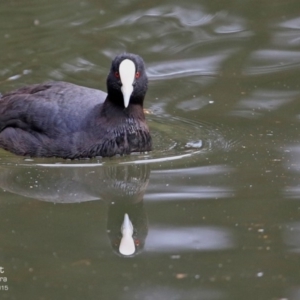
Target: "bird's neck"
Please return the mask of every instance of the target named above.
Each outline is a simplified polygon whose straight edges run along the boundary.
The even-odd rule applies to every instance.
[[[108,96],[105,101],[103,105],[103,110],[107,116],[111,115],[112,116],[122,116],[136,118],[144,120],[145,118],[143,108],[143,102],[134,103],[130,103],[128,107],[126,108],[125,108],[123,103],[123,99],[121,100],[122,102],[116,101],[115,100],[113,101],[110,100],[109,96]]]

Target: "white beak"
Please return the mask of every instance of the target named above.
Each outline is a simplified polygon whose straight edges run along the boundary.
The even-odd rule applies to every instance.
[[[135,65],[133,61],[128,59],[125,59],[120,63],[119,70],[120,77],[122,85],[121,90],[123,94],[124,105],[126,109],[127,108],[129,104],[130,98],[133,91],[133,83],[135,78],[135,74],[136,70]]]
[[[135,246],[133,236],[132,238],[133,232],[133,226],[131,222],[127,213],[124,216],[124,220],[122,225],[121,228],[122,237],[119,248],[119,252],[123,255],[131,255],[135,253]]]

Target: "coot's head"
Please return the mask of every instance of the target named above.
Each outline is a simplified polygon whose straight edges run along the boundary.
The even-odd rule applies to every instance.
[[[111,69],[107,78],[107,83],[108,99],[119,106],[127,108],[131,104],[138,104],[143,105],[143,101],[147,90],[148,79],[145,70],[144,61],[140,56],[133,54],[127,53],[119,55],[112,61]]]

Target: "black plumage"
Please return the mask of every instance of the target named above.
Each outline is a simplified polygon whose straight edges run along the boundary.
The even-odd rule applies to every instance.
[[[59,157],[72,159],[99,156],[110,156],[128,154],[132,152],[151,151],[151,138],[143,110],[143,104],[148,82],[143,60],[137,55],[125,53],[118,56],[113,60],[111,68],[107,78],[107,94],[99,90],[92,89],[64,82],[49,82],[24,87],[4,95],[0,99],[0,147],[19,155],[24,155],[46,157]],[[128,107],[124,102],[124,94],[122,90],[123,83],[119,73],[121,63],[125,60],[133,61],[135,68],[135,72]]]

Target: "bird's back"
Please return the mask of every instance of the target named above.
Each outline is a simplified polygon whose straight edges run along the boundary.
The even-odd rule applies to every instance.
[[[94,111],[97,106],[101,106],[106,98],[107,94],[99,90],[78,86],[74,84],[63,82],[45,82],[47,83],[28,86],[19,89],[11,93],[5,95],[0,98],[0,131],[7,127],[14,127],[36,132],[45,133],[50,137],[58,136],[56,134],[67,134],[81,129],[89,115]]]

